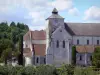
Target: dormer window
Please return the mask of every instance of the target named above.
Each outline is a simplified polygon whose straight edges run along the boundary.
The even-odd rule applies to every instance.
[[[57,49],[59,46],[59,41],[57,40],[56,45]]]

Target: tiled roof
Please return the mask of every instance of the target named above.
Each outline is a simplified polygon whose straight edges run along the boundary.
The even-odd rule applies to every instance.
[[[92,46],[76,46],[76,51],[80,53],[93,53],[96,47],[100,47],[100,46],[96,46],[90,45]]]
[[[34,44],[33,47],[34,47],[35,55],[37,55],[44,56],[45,54],[46,49],[46,45],[44,44]]]
[[[90,36],[100,36],[100,23],[65,23],[65,29],[68,30],[69,33],[73,35],[77,35]]]
[[[26,57],[31,57],[32,55],[32,50],[31,52],[30,48],[24,48],[23,51],[23,55]]]
[[[37,40],[45,40],[46,38],[46,32],[43,30],[39,31],[35,30],[36,31],[32,31],[32,39]]]
[[[46,38],[46,32],[43,30],[37,31],[39,30],[34,30],[36,31],[29,31],[25,34],[23,39],[26,40],[32,39],[33,40],[45,40]]]

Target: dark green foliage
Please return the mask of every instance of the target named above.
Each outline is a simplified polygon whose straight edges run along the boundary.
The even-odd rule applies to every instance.
[[[94,71],[92,68],[88,67],[75,67],[75,68],[71,65],[63,65],[63,66],[58,68],[53,66],[47,65],[41,65],[36,67],[34,66],[30,66],[24,67],[19,65],[15,66],[16,67],[9,65],[5,65],[7,66],[0,66],[0,75],[99,75],[100,73],[100,72]]]
[[[76,46],[73,46],[72,49],[72,64],[75,65],[76,63]]]
[[[21,34],[19,38],[19,44],[18,42],[19,46],[18,45],[19,49],[18,47],[20,53],[19,56],[18,61],[19,65],[23,65],[23,36]]]
[[[100,68],[100,47],[96,47],[94,52],[92,56],[92,65],[96,67],[96,68]]]
[[[10,27],[16,27],[16,26],[15,22],[11,22]]]
[[[61,65],[63,66],[59,68],[58,71],[58,75],[73,75],[74,73],[74,66],[70,65]]]
[[[36,66],[36,71],[35,75],[56,75],[56,71],[55,73],[56,69],[56,68],[52,66],[46,65],[41,65],[37,67]]]
[[[18,44],[20,35],[22,35],[23,36],[29,29],[27,25],[20,23],[19,22],[18,26],[14,23],[16,22],[11,22],[11,23],[9,26],[7,22],[4,22],[0,23],[0,61],[2,61],[6,59],[7,62],[7,58],[8,59],[12,56],[9,56],[13,54],[14,56],[18,56],[16,55],[20,53],[19,51]],[[9,54],[9,50],[11,53],[12,54]],[[18,27],[19,26],[21,27]]]
[[[32,66],[26,66],[28,67],[24,67],[20,69],[19,74],[22,75],[35,75],[35,71],[36,71],[34,67]]]
[[[92,68],[88,68],[76,67],[74,71],[74,75],[97,75],[97,74]]]

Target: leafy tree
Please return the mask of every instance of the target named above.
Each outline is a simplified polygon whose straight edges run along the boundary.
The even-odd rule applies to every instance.
[[[23,41],[20,41],[19,37],[21,36],[19,35],[23,35],[29,30],[28,26],[22,23],[17,23],[17,24],[16,26],[15,22],[11,22],[11,23],[9,26],[7,22],[1,22],[0,25],[0,60],[5,61],[9,60],[10,57],[7,55],[11,55],[12,58],[12,55],[18,57],[19,53],[23,53],[21,52],[22,48],[22,45],[17,42],[21,42]],[[12,54],[9,54],[10,51]],[[22,57],[22,54],[21,55]],[[22,61],[22,58],[21,59]]]
[[[0,32],[4,32],[7,31],[8,27],[8,26],[7,22],[4,22],[0,23]]]
[[[75,65],[76,63],[76,46],[73,46],[72,49],[72,64]]]
[[[16,27],[16,26],[15,22],[11,22],[10,27]]]
[[[100,47],[96,47],[92,56],[92,65],[96,67],[96,68],[100,68]]]

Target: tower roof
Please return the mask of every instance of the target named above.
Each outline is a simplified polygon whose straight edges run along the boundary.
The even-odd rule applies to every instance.
[[[54,8],[52,12],[54,14],[58,14],[58,12],[56,8]]]
[[[50,18],[62,18],[65,19],[58,14],[58,11],[55,7],[52,12],[52,15],[47,18],[46,20]]]

